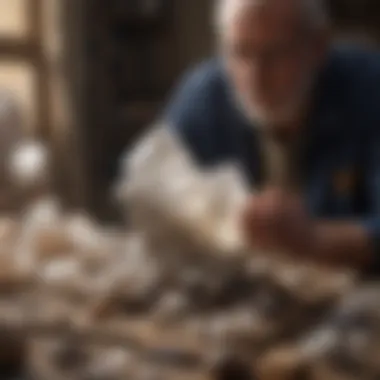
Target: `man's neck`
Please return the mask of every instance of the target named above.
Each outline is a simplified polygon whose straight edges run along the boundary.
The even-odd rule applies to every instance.
[[[300,110],[294,117],[289,119],[289,120],[270,123],[266,124],[268,125],[263,126],[263,130],[268,132],[272,137],[280,141],[285,141],[289,142],[297,139],[300,134],[305,127],[310,110],[310,106],[305,104]]]

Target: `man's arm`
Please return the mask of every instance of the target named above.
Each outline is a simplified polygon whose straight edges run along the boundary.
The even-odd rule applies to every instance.
[[[316,223],[315,230],[316,254],[321,260],[331,263],[343,263],[368,272],[380,274],[380,124],[374,127],[374,132],[369,136],[368,151],[368,158],[365,176],[365,187],[370,210],[370,214],[359,221],[320,221]]]
[[[350,267],[366,271],[372,265],[376,251],[371,234],[368,228],[357,222],[343,221],[319,221],[315,223],[313,244],[311,252],[312,258],[324,264],[349,266]]]
[[[306,213],[301,197],[297,194],[293,194],[281,189],[269,189],[252,197],[243,213],[242,225],[247,237],[253,247],[283,252],[292,256],[309,259],[324,265],[349,267],[366,272],[378,273],[380,268],[380,218],[376,210],[376,205],[372,201],[372,213],[365,221],[320,219],[314,219]],[[380,193],[372,187],[373,194],[379,197]]]

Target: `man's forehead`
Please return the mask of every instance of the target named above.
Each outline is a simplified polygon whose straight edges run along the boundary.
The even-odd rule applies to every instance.
[[[221,10],[225,12],[226,14],[230,13],[231,14],[241,10],[246,11],[250,10],[253,11],[259,11],[264,10],[286,14],[287,13],[297,13],[305,8],[306,0],[219,0],[218,4]]]
[[[274,22],[285,23],[283,22],[297,24],[303,20],[305,5],[305,0],[219,0],[219,17],[226,27],[229,21],[241,22],[242,18],[248,21],[250,17],[254,18],[263,17]]]
[[[302,0],[226,0],[232,2],[241,2],[249,5],[244,8],[235,8],[235,17],[226,25],[225,31],[231,37],[236,36],[250,40],[251,39],[260,38],[280,40],[286,39],[289,37],[294,36],[294,32],[298,32],[298,28],[301,24],[301,19],[296,6],[291,9],[287,4],[295,3]],[[257,6],[253,4],[259,4]]]

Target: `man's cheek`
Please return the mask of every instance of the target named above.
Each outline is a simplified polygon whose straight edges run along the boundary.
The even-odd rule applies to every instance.
[[[252,69],[248,63],[237,60],[232,60],[227,64],[229,74],[232,79],[233,83],[240,91],[245,92],[249,92],[249,90],[255,86],[254,79],[255,81],[255,76]]]
[[[305,72],[305,68],[295,65],[288,67],[287,66],[281,67],[274,71],[271,79],[272,83],[271,83],[274,90],[273,92],[277,92],[278,97],[284,100],[288,99],[299,92],[305,82],[305,78],[308,76]]]

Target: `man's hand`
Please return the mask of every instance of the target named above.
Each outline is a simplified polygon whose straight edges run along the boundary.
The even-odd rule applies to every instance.
[[[242,228],[247,239],[253,247],[281,252],[295,256],[307,257],[320,263],[329,265],[350,266],[356,269],[367,268],[370,264],[374,253],[371,240],[368,231],[358,222],[347,220],[338,221],[320,220],[313,220],[308,214],[301,198],[296,194],[282,190],[274,189],[264,190],[261,194],[253,196],[249,201],[242,215]]]
[[[304,254],[312,248],[314,244],[314,224],[308,215],[301,199],[296,194],[276,189],[269,189],[251,198],[248,203],[242,217],[242,225],[244,233],[248,240],[254,247],[273,250],[272,249],[294,254]]]

